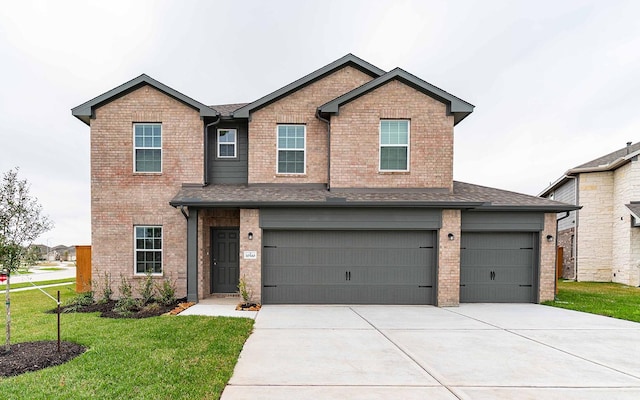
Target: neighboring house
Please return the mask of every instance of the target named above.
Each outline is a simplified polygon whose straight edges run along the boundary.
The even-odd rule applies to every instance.
[[[640,164],[637,159],[640,152],[640,143],[633,144],[629,142],[625,147],[569,170],[539,195],[543,197],[581,206],[581,209],[558,215],[558,245],[563,248],[563,274],[565,278],[586,281],[616,282],[634,286],[640,286]]]
[[[73,109],[72,114],[91,127],[92,276],[96,278],[108,271],[117,283],[120,275],[138,280],[147,272],[177,280],[178,294],[194,301],[219,293],[236,293],[239,277],[243,277],[256,300],[265,303],[350,303],[455,305],[462,302],[537,302],[554,298],[556,213],[576,208],[556,201],[453,181],[453,128],[472,112],[474,106],[398,68],[387,72],[349,54],[249,104],[207,106],[143,74]]]

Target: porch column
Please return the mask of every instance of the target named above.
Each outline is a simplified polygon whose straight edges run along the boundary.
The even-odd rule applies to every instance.
[[[187,220],[187,297],[187,301],[192,302],[198,302],[198,220],[198,210],[190,208]]]
[[[461,210],[442,210],[442,227],[439,232],[439,265],[438,272],[437,305],[440,307],[459,306],[460,282],[460,246],[461,224]],[[452,239],[449,239],[449,234],[453,235]]]

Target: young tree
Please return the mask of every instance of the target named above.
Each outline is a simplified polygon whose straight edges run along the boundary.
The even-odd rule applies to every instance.
[[[18,269],[21,263],[28,255],[28,248],[36,238],[53,227],[52,222],[45,216],[41,214],[42,208],[35,197],[31,197],[29,193],[29,186],[26,180],[18,180],[18,167],[5,173],[0,184],[0,263],[3,273],[7,274],[6,287],[6,342],[5,351],[10,351],[10,324],[11,320],[10,305],[10,293],[9,289],[11,273]]]

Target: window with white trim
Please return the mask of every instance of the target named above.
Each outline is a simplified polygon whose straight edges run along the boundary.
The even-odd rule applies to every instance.
[[[237,158],[237,133],[236,129],[217,129],[217,158]]]
[[[162,126],[158,123],[136,123],[134,126],[134,172],[162,172]]]
[[[304,174],[306,161],[305,151],[306,145],[306,129],[305,125],[278,125],[277,130],[277,173],[282,174]]]
[[[155,274],[162,274],[162,226],[135,226],[135,274],[144,274],[148,273]]]
[[[379,167],[380,171],[409,171],[409,137],[410,131],[409,120],[380,120],[380,154]]]

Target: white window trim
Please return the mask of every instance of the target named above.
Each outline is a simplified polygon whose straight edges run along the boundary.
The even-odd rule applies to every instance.
[[[133,225],[133,247],[134,251],[133,256],[133,270],[134,276],[146,276],[146,273],[137,272],[137,254],[138,250],[136,240],[137,242],[136,228],[161,228],[161,235],[160,237],[162,245],[160,250],[152,250],[155,251],[159,251],[161,255],[161,266],[162,272],[158,273],[154,272],[150,274],[153,276],[164,276],[164,248],[165,244],[164,239],[164,230],[162,225]],[[140,249],[141,251],[145,251],[145,249]]]
[[[217,147],[216,152],[217,158],[224,159],[233,159],[237,158],[238,151],[237,150],[238,143],[237,129],[229,129],[221,128],[217,129],[216,146]],[[234,156],[224,156],[220,155],[220,147],[222,143],[226,145],[233,144],[234,146]],[[234,131],[234,142],[226,142],[220,143],[220,134],[222,131],[229,132]]]
[[[133,147],[133,155],[132,153],[133,161],[133,172],[136,174],[161,174],[163,171],[164,152],[163,151],[163,139],[164,135],[162,125],[162,123],[146,123],[141,122],[137,123],[133,123],[132,131]],[[156,125],[160,126],[161,131],[160,142],[160,147],[137,147],[135,144],[135,129],[137,125]],[[146,149],[159,149],[161,154],[160,161],[160,171],[136,171],[136,150],[139,149],[143,150]]]
[[[378,172],[384,173],[387,172],[410,172],[410,154],[411,132],[411,121],[408,119],[381,119],[379,125],[379,137],[378,160]],[[382,144],[382,133],[381,129],[383,121],[406,121],[408,129],[407,138],[407,144]],[[386,147],[407,147],[407,169],[381,169],[381,151],[383,146]]]
[[[306,147],[307,143],[306,134],[306,125],[302,124],[277,124],[276,129],[276,175],[295,175],[297,176],[306,174],[306,166],[307,154]],[[303,126],[303,132],[304,146],[302,150],[304,155],[303,168],[303,172],[298,173],[284,172],[278,172],[279,160],[279,151],[287,151],[291,150],[294,151],[298,151],[301,149],[293,149],[285,148],[281,149],[279,146],[278,128],[282,126]]]

